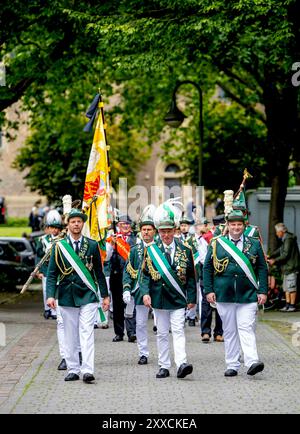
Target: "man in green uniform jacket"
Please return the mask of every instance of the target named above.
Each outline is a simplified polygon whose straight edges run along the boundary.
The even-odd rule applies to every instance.
[[[66,359],[68,371],[65,381],[74,381],[79,379],[80,371],[83,375],[83,381],[89,383],[94,380],[94,321],[98,305],[97,285],[103,298],[103,310],[106,311],[109,307],[109,300],[106,282],[102,269],[100,254],[97,242],[83,236],[82,231],[86,216],[80,210],[72,209],[69,214],[67,221],[68,225],[68,238],[57,242],[52,250],[47,277],[47,304],[51,307],[55,307],[57,298],[64,324]],[[77,343],[78,329],[81,343],[82,361],[81,369],[79,363]]]
[[[145,265],[145,259],[146,249],[153,241],[155,233],[155,229],[152,215],[144,212],[141,218],[140,227],[142,241],[131,248],[129,257],[123,272],[123,299],[125,303],[130,303],[133,296],[136,310],[136,329],[137,343],[139,354],[139,359],[138,364],[143,365],[147,364],[149,355],[147,326],[148,320],[149,308],[144,305],[139,282],[142,269]]]
[[[267,267],[260,241],[244,235],[244,216],[240,210],[234,210],[228,217],[228,235],[216,237],[212,240],[208,250],[203,269],[204,277],[204,289],[208,302],[215,303],[223,324],[225,347],[225,359],[227,367],[224,376],[236,376],[240,367],[240,346],[244,353],[245,365],[248,369],[247,374],[252,375],[263,370],[265,365],[258,359],[255,334],[255,322],[257,307],[257,303],[264,304],[266,300],[268,287],[267,282]]]
[[[158,207],[154,216],[155,225],[158,230],[160,238],[157,244],[153,244],[147,248],[146,265],[140,280],[140,289],[145,306],[153,307],[157,323],[157,342],[159,358],[158,363],[160,367],[159,371],[156,375],[157,378],[165,378],[169,376],[169,370],[171,363],[169,352],[169,332],[170,326],[172,332],[175,361],[177,368],[177,378],[183,378],[193,372],[193,366],[187,363],[184,328],[185,320],[185,308],[193,308],[196,303],[196,283],[192,253],[190,249],[174,238],[175,230],[174,210],[166,203]]]

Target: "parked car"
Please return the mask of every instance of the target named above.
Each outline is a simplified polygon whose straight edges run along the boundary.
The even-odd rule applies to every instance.
[[[1,196],[0,197],[0,224],[2,224],[6,223],[6,211],[5,198]]]
[[[12,247],[17,251],[21,259],[21,263],[29,267],[30,271],[33,271],[36,261],[35,247],[32,241],[31,240],[24,237],[0,237],[0,241],[4,241],[9,242]]]
[[[14,289],[17,285],[25,283],[29,276],[31,271],[29,267],[22,263],[20,255],[8,241],[0,241],[0,290],[10,290]]]

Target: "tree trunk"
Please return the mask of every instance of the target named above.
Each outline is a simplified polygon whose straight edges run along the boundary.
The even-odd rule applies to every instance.
[[[274,74],[267,77],[264,94],[268,133],[268,150],[266,157],[268,163],[270,184],[272,188],[269,212],[268,245],[268,251],[272,252],[278,246],[274,225],[283,221],[285,201],[288,184],[288,169],[293,150],[297,144],[297,89],[291,85],[283,89],[278,90],[273,83],[280,82]]]
[[[287,173],[288,173],[287,169],[283,170],[273,177],[271,187],[272,187],[269,214],[268,242],[268,249],[270,252],[274,251],[277,247],[278,242],[277,240],[274,226],[278,223],[283,221],[285,201],[287,191],[288,179]]]

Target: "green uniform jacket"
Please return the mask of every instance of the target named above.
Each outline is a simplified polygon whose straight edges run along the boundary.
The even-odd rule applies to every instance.
[[[147,261],[140,279],[140,290],[141,296],[150,295],[152,307],[158,309],[174,310],[187,307],[185,306],[191,303],[196,304],[196,284],[193,260],[191,249],[185,246],[175,238],[174,240],[176,247],[172,268],[176,272],[180,266],[184,261],[181,261],[180,258],[186,258],[186,267],[182,273],[183,281],[181,288],[187,299],[186,304],[180,295],[177,296],[170,293],[168,286],[164,282],[162,277],[158,280],[154,280],[151,276],[151,270],[149,270],[149,265]],[[164,248],[161,239],[157,243],[157,244],[161,251],[165,254]],[[152,263],[154,270],[157,271],[154,264]]]
[[[128,260],[125,265],[123,273],[123,291],[130,291],[130,294],[134,290],[136,285],[139,271],[143,263],[144,255],[144,245],[143,241],[135,245],[131,248],[130,253]],[[140,291],[140,287],[132,294],[134,298],[136,305],[143,305],[143,297]]]
[[[291,273],[300,272],[300,257],[299,250],[297,242],[297,237],[291,233],[286,232],[282,245],[270,255],[270,258],[275,258],[275,264],[281,265],[282,273],[286,275]]]
[[[191,249],[193,256],[198,250],[198,245],[195,235],[189,235],[184,241],[181,237],[181,242],[186,246]],[[199,261],[196,265],[194,264],[195,269],[195,273],[196,281],[197,281],[201,278],[202,280],[202,269],[203,267],[201,263]]]
[[[47,234],[42,236],[38,239],[38,243],[36,252],[37,256],[37,261],[39,262],[44,256],[46,252],[45,245],[43,242],[44,239],[51,243],[52,241],[52,236],[49,234]],[[39,271],[45,276],[47,275],[47,271],[49,263],[49,259],[42,264]]]
[[[259,281],[259,290],[257,291],[242,269],[227,251],[217,242],[216,256],[220,260],[229,257],[229,262],[225,270],[221,273],[216,273],[214,269],[212,255],[213,251],[212,247],[212,243],[216,242],[215,237],[209,246],[205,261],[203,270],[204,280],[204,290],[205,294],[215,292],[217,302],[240,303],[249,303],[257,301],[257,294],[267,294],[268,288],[268,282],[267,278],[268,274],[267,265],[264,256],[260,241],[256,239],[248,237],[244,237],[243,253],[247,256],[251,263],[255,273]]]
[[[79,307],[86,304],[96,302],[98,301],[93,291],[88,288],[74,270],[69,274],[64,277],[59,268],[65,269],[64,268],[61,258],[58,256],[59,267],[56,262],[56,244],[52,249],[47,276],[47,289],[46,287],[47,298],[58,298],[58,304],[62,306],[75,307]],[[84,264],[92,265],[91,273],[97,286],[99,287],[102,298],[108,296],[108,292],[105,278],[102,269],[100,254],[97,242],[86,237],[83,237],[80,249],[79,255]],[[70,264],[63,256],[63,260],[66,268],[70,268]],[[72,244],[67,237],[67,242],[68,240],[71,246]]]

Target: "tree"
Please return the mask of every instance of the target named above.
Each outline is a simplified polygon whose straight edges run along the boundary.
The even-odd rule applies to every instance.
[[[90,31],[100,37],[104,37],[109,27],[110,50],[118,51],[117,62],[129,70],[136,67],[140,63],[144,66],[151,62],[154,68],[161,63],[172,65],[175,56],[185,64],[204,66],[209,63],[219,76],[218,82],[228,97],[242,105],[249,114],[260,118],[266,124],[268,153],[266,156],[268,180],[272,187],[269,222],[269,241],[271,250],[275,247],[276,241],[273,224],[283,220],[283,211],[288,182],[288,166],[291,159],[298,159],[297,145],[299,141],[298,92],[291,84],[291,65],[300,57],[299,30],[300,13],[299,1],[289,0],[284,2],[270,1],[266,3],[259,0],[232,1],[225,4],[219,0],[187,1],[174,1],[164,0],[140,2],[133,0],[112,5],[107,16],[80,17],[81,21],[87,20]],[[126,45],[120,54],[120,39],[125,40]],[[135,60],[132,65],[128,66],[128,59],[133,59],[133,52]],[[143,52],[147,53],[142,60],[139,56]],[[259,103],[263,109],[257,110]],[[115,24],[112,28],[112,15]],[[126,13],[123,12],[126,3]]]

